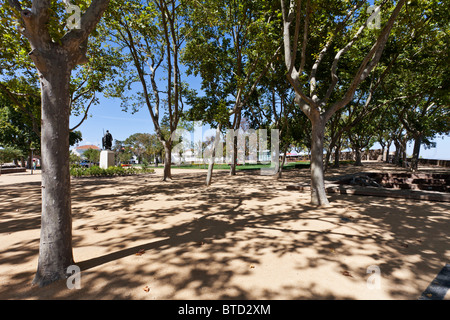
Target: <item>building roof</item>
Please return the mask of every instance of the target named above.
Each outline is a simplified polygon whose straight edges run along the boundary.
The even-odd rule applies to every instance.
[[[99,150],[101,149],[97,146],[93,145],[87,145],[83,146],[79,146],[74,149],[80,150],[84,150],[93,149]]]

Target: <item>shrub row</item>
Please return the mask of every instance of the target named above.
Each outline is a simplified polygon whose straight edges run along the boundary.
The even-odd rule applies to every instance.
[[[70,174],[74,177],[93,176],[98,176],[96,177],[105,176],[119,176],[139,174],[146,173],[153,173],[155,169],[147,168],[129,167],[129,168],[113,166],[106,169],[103,169],[98,166],[93,166],[89,168],[81,167],[77,166],[73,166],[70,170]]]

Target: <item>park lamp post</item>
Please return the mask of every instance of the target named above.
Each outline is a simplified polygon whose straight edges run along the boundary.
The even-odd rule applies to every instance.
[[[33,151],[36,149],[32,147],[30,148],[31,152],[31,161],[30,165],[31,169],[31,173],[33,176],[33,168],[34,170],[33,161],[33,157],[34,159]]]

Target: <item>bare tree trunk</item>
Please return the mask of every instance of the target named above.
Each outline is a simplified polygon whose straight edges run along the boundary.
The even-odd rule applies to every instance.
[[[386,145],[386,157],[385,162],[388,163],[390,162],[389,152],[391,144],[392,144],[392,140],[389,140]]]
[[[164,144],[165,155],[164,156],[164,166],[163,177],[163,181],[172,180],[171,169],[171,154],[172,150],[171,146],[171,142],[167,141],[165,141]]]
[[[334,162],[333,167],[335,168],[339,168],[340,164],[340,153],[341,143],[340,141],[336,144],[334,158]]]
[[[315,205],[324,206],[329,204],[326,194],[324,179],[323,162],[323,144],[325,128],[325,121],[319,116],[311,120],[312,124],[312,135],[311,140],[312,144],[311,151],[311,203]]]
[[[354,150],[355,152],[355,164],[353,165],[358,166],[362,166],[362,160],[361,147],[358,145],[356,145]]]
[[[405,137],[401,139],[402,157],[402,167],[407,168],[407,163],[406,148],[407,140],[406,135]]]
[[[327,149],[326,152],[324,166],[324,171],[325,173],[328,169],[330,160],[333,147],[333,146],[330,145]]]
[[[211,158],[209,163],[208,166],[208,171],[206,181],[206,186],[209,186],[211,183],[213,171],[213,169],[215,162],[216,151],[219,143],[220,143],[220,137],[221,125],[219,124],[216,130],[215,141],[214,139],[213,148],[211,154]]]
[[[415,136],[415,139],[412,158],[411,163],[411,169],[412,171],[416,171],[418,169],[418,165],[420,150],[421,145],[422,141],[422,137],[419,133],[419,135]]]
[[[400,164],[401,154],[400,144],[398,140],[396,138],[394,141],[395,148],[396,148],[394,156],[393,161],[394,164],[398,165]]]
[[[232,161],[230,165],[230,176],[232,176],[236,175],[237,156],[237,137],[236,134],[233,138],[233,146],[232,157]]]
[[[73,264],[72,239],[71,196],[69,165],[69,129],[70,93],[69,88],[70,70],[64,61],[64,57],[53,57],[53,67],[59,71],[41,75],[42,113],[41,146],[42,186],[42,206],[41,229],[38,265],[33,284],[44,286],[57,280],[66,278],[67,267]]]
[[[280,179],[282,176],[283,167],[285,163],[287,150],[289,146],[288,142],[284,147],[282,161],[277,174],[276,179]]]

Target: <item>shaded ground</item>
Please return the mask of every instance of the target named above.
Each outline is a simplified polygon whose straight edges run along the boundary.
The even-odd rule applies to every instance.
[[[30,287],[37,265],[40,221],[40,184],[38,175],[0,176],[0,299],[334,299],[417,299],[446,263],[450,263],[450,203],[345,195],[329,195],[332,205],[328,208],[317,208],[309,205],[309,193],[286,190],[287,183],[308,181],[309,170],[290,170],[279,180],[252,172],[240,172],[233,178],[223,171],[216,171],[212,187],[203,187],[207,171],[174,169],[174,182],[160,182],[162,172],[158,170],[156,174],[130,177],[73,179],[72,184],[73,234],[74,257],[81,270],[81,290],[68,290],[64,281],[42,288]],[[402,171],[391,166],[372,163],[361,168],[351,166],[330,170],[328,178],[361,170]],[[380,269],[380,287],[371,289],[367,284],[373,265]]]

